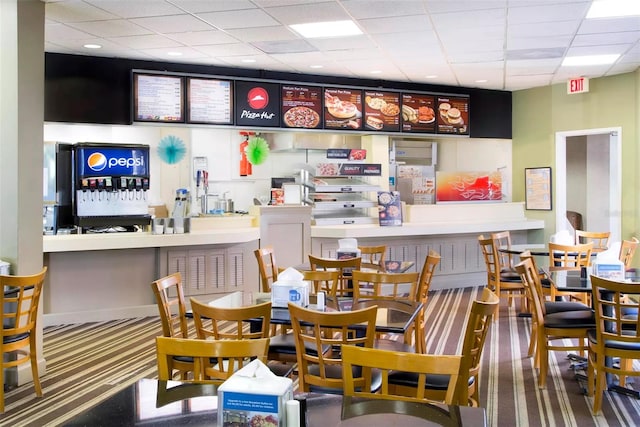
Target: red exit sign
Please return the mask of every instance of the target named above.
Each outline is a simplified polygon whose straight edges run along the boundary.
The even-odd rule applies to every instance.
[[[584,77],[569,79],[567,83],[567,93],[569,94],[584,93],[589,91],[589,79]]]

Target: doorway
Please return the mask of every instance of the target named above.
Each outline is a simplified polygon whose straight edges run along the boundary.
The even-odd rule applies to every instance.
[[[568,193],[568,187],[567,171],[576,168],[575,164],[567,162],[567,152],[574,152],[573,144],[584,144],[584,185],[588,187],[583,205],[585,211],[583,215],[593,212],[600,212],[604,214],[597,218],[595,213],[591,222],[586,218],[585,227],[597,231],[605,227],[611,231],[610,241],[621,241],[621,127],[556,132],[556,163],[555,167],[556,215],[556,232],[569,229],[569,223],[566,217],[568,201],[572,195]],[[601,175],[601,178],[593,178]]]

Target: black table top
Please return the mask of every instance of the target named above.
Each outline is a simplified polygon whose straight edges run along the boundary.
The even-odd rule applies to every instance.
[[[150,379],[142,379],[123,389],[111,397],[74,417],[63,425],[70,426],[129,426],[134,425],[157,426],[217,426],[217,388],[209,384],[201,384],[159,381]],[[482,427],[486,426],[486,414],[484,408],[478,408],[376,400],[343,398],[341,395],[313,394],[297,394],[296,399],[301,400],[301,407],[306,406],[306,426],[332,426],[355,427],[381,425],[401,425],[406,427],[432,425],[449,425]]]
[[[575,270],[557,270],[547,269],[551,281],[554,287],[560,291],[565,292],[583,292],[592,293],[590,274],[582,274],[581,271]],[[631,282],[636,282],[640,281],[640,277],[628,275],[625,279]]]

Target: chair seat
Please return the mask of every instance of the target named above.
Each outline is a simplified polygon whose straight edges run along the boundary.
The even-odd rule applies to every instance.
[[[418,373],[396,371],[389,374],[389,384],[392,384],[400,386],[412,387],[416,387],[418,383]],[[445,375],[427,374],[425,381],[425,389],[446,391],[449,383],[449,375]],[[469,377],[468,385],[472,386],[475,381],[474,375]]]
[[[270,338],[269,351],[271,353],[287,354],[294,355],[296,354],[295,337],[293,334],[280,334]],[[305,347],[307,354],[317,355],[317,351],[315,345],[309,342],[305,342]],[[330,349],[330,345],[326,345],[322,347],[323,349],[323,353],[325,353]]]
[[[340,365],[325,365],[325,373],[327,378],[336,379],[343,379],[342,366]],[[374,392],[378,390],[382,385],[382,375],[380,370],[376,369],[371,369],[371,391]],[[311,385],[309,390],[312,392],[335,394],[343,394],[343,388],[335,388],[323,387]],[[313,375],[319,375],[320,373],[319,365],[309,366],[309,373]],[[354,366],[353,368],[354,376],[357,377],[361,376],[361,367]]]
[[[604,344],[605,348],[610,348],[620,350],[636,351],[640,351],[640,343],[635,343],[613,340],[605,340]],[[587,332],[587,337],[590,343],[597,345],[596,329],[592,329]],[[631,330],[628,334],[631,335]],[[623,335],[625,334],[623,330]],[[635,335],[635,332],[632,333]]]
[[[595,327],[595,316],[593,312],[589,311],[572,311],[558,312],[551,314],[544,315],[544,326],[547,328],[588,328]]]
[[[19,334],[8,336],[3,337],[3,342],[4,344],[8,344],[21,341],[26,339],[31,335],[27,332],[28,333]]]
[[[545,301],[545,310],[547,315],[555,313],[571,311],[592,311],[592,308],[589,306],[580,302],[572,301]]]
[[[402,341],[396,341],[388,339],[377,339],[374,343],[374,348],[382,350],[394,351],[399,352],[414,353],[416,352],[413,346]]]

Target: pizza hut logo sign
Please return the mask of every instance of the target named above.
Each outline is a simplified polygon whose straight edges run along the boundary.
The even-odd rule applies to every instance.
[[[265,108],[269,102],[269,97],[268,93],[264,88],[260,87],[254,87],[248,92],[247,99],[248,103],[250,107],[257,110]]]

